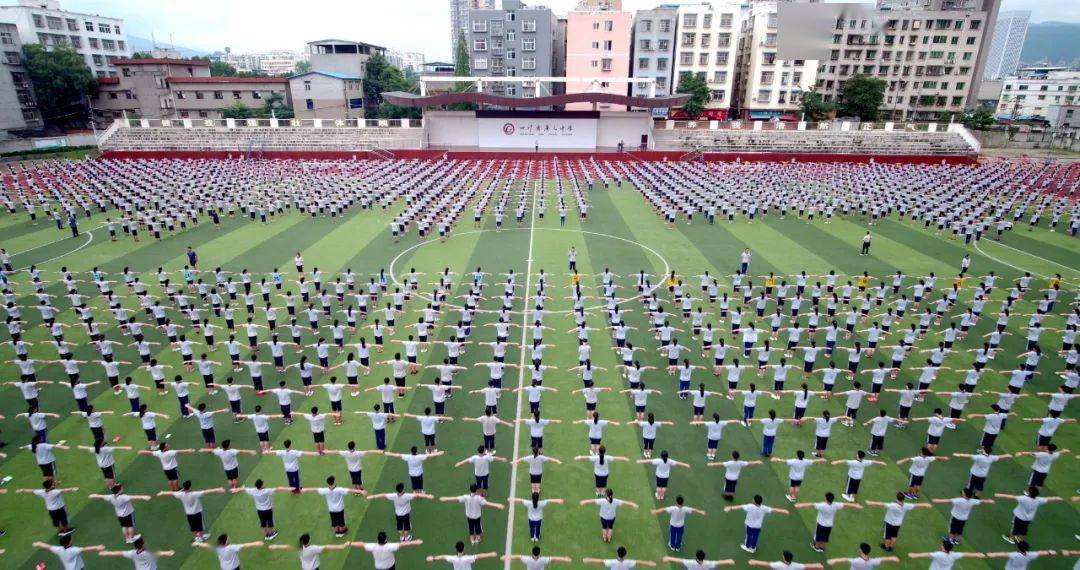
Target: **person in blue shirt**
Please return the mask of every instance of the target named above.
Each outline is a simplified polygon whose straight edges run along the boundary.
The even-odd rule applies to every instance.
[[[189,262],[190,267],[197,267],[198,256],[191,246],[187,246],[187,255]]]

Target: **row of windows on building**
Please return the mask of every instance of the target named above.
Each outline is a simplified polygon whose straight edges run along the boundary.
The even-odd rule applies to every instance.
[[[513,33],[513,29],[507,32],[504,27],[503,22],[498,20],[492,20],[489,27],[489,20],[477,19],[472,21],[472,33],[490,33],[493,35],[500,35],[504,33]],[[536,32],[537,28],[537,22],[534,18],[521,21],[521,32]],[[514,21],[515,18],[513,13],[506,13],[506,21]]]
[[[233,100],[241,100],[245,91],[233,90],[235,91],[209,91],[187,90],[178,90],[173,92],[176,99],[181,100],[193,99],[198,100],[210,99],[217,100],[222,100],[226,98],[226,93],[230,93]],[[108,99],[113,100],[117,100],[121,98],[132,100],[136,99],[134,93],[128,89],[124,91],[113,91],[107,93]],[[265,97],[277,95],[284,96],[284,91],[262,91],[254,90],[249,92],[252,99],[262,99]]]
[[[57,30],[61,30],[65,29],[65,23],[67,31],[78,32],[80,29],[77,20],[70,18],[63,18],[39,14],[32,14],[32,19],[35,27],[44,29]],[[83,30],[90,32],[96,31],[103,34],[113,34],[122,35],[120,25],[100,22],[96,23],[89,20],[83,20]]]
[[[487,38],[475,38],[473,41],[473,51],[487,51],[490,43],[490,47],[494,50],[503,49],[505,44],[501,38]],[[536,38],[523,38],[521,44],[522,51],[527,51],[531,52],[536,50]],[[508,48],[508,53],[514,48]]]
[[[37,35],[39,44],[46,46],[54,46],[65,45],[70,46],[77,50],[83,49],[82,37],[78,36],[69,36],[39,32]],[[87,43],[89,48],[126,53],[127,47],[126,42],[122,40],[103,39],[99,41],[97,38],[89,37]]]

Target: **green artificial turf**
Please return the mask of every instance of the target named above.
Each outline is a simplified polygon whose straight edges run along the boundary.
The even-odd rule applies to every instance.
[[[680,496],[709,514],[689,517],[682,557],[704,548],[710,558],[732,558],[744,566],[742,512],[722,513],[722,469],[705,468],[705,428],[689,426],[691,403],[675,397],[676,379],[660,370],[644,376],[650,387],[664,391],[648,401],[657,419],[677,422],[661,430],[656,448],[693,467],[675,470],[665,502],[654,500],[652,466],[622,463],[614,465],[609,483],[619,497],[638,503],[640,510],[620,509],[613,544],[602,544],[596,507],[578,507],[577,501],[593,497],[591,464],[571,459],[588,451],[585,427],[570,424],[584,414],[580,377],[565,370],[576,365],[576,343],[568,298],[567,249],[576,245],[585,290],[599,296],[597,273],[608,267],[620,275],[621,296],[631,295],[633,273],[641,269],[657,275],[670,265],[699,297],[697,276],[707,269],[727,285],[745,246],[754,252],[751,274],[862,273],[885,278],[900,269],[912,278],[934,271],[941,289],[949,285],[965,252],[973,255],[972,273],[1002,275],[984,315],[960,350],[976,346],[975,339],[990,331],[1005,288],[1024,269],[1046,276],[1063,273],[1066,292],[1044,326],[1060,328],[1080,280],[1078,242],[1064,234],[1016,229],[1001,243],[982,242],[977,249],[893,219],[875,225],[872,255],[857,255],[866,220],[837,218],[830,224],[767,216],[761,221],[665,226],[631,186],[589,192],[589,219],[560,226],[550,182],[547,216],[496,231],[489,212],[479,233],[463,219],[448,242],[417,245],[415,232],[394,244],[387,229],[392,211],[351,211],[341,218],[312,218],[290,213],[266,225],[226,217],[219,228],[208,223],[162,240],[110,242],[102,228],[74,239],[46,221],[32,227],[24,218],[0,220],[0,243],[15,255],[16,268],[36,263],[55,280],[61,265],[85,274],[95,265],[117,280],[123,267],[142,272],[152,294],[161,293],[152,274],[161,265],[179,279],[187,245],[197,249],[201,268],[269,272],[278,266],[293,279],[292,256],[298,251],[331,282],[332,275],[352,268],[361,283],[380,269],[425,271],[424,284],[445,266],[463,275],[479,266],[494,274],[514,269],[523,285],[532,244],[531,294],[540,268],[551,275],[548,307],[545,364],[560,367],[546,376],[543,415],[564,422],[547,428],[545,453],[564,461],[546,468],[542,495],[567,501],[547,508],[542,546],[545,554],[608,558],[623,544],[634,558],[658,561],[667,553],[667,516],[647,512]],[[105,490],[91,453],[58,450],[61,486],[81,488],[66,498],[76,544],[126,549],[110,505],[84,497]],[[9,494],[0,498],[1,565],[12,569],[59,563],[51,554],[31,548],[32,540],[56,541],[40,499]],[[640,433],[624,422],[634,419],[632,402],[615,392],[624,388],[610,334],[602,329],[591,334],[598,385],[614,389],[600,398],[603,417],[625,423],[605,430],[604,442],[610,454],[641,459]],[[217,568],[214,553],[193,549],[179,501],[166,497],[135,505],[138,527],[152,549],[176,549],[162,567]],[[455,421],[438,426],[441,456],[426,463],[427,492],[440,496],[463,494],[472,479],[471,466],[452,468],[481,442],[479,425]],[[425,555],[453,552],[453,543],[466,537],[462,505],[420,501],[414,503],[414,533],[425,544],[399,553],[398,568],[419,568]],[[859,500],[887,501],[907,484],[907,467],[892,462],[916,454],[925,439],[925,423],[889,430],[882,466],[868,469]],[[38,488],[41,479],[32,455],[15,447],[30,442],[29,425],[14,415],[26,409],[16,387],[4,385],[0,402],[6,447],[0,475],[13,477],[3,488]],[[274,499],[281,544],[292,544],[307,531],[316,544],[335,543],[322,497],[282,493]],[[788,548],[804,563],[827,558],[809,549],[815,513],[768,516],[756,560],[775,560]],[[236,543],[262,538],[250,496],[210,495],[203,500],[210,537],[226,531]],[[859,542],[880,543],[882,509],[840,512],[826,556],[854,556]],[[999,537],[1008,530],[1012,502],[977,507],[959,550],[989,552],[1013,549]],[[1076,548],[1077,507],[1058,503],[1041,507],[1029,540],[1035,548]],[[910,512],[896,549],[899,554],[936,550],[949,522],[947,506]],[[50,421],[50,440],[89,445],[90,435],[66,388],[58,386],[43,389],[43,409],[65,417]],[[744,469],[735,502],[742,504],[760,492],[768,505],[787,509],[787,466],[774,464]],[[396,537],[391,503],[349,497],[346,508],[351,540],[373,541],[381,529]],[[369,421],[350,412],[370,409],[379,396],[370,391],[355,399],[345,393],[346,425],[328,427],[328,448],[341,449],[353,439],[361,450],[375,447]],[[131,494],[152,494],[167,488],[157,459],[118,451],[116,473]],[[127,400],[98,385],[90,393],[95,408],[118,412],[106,419],[106,431],[123,445],[146,448],[138,420],[118,415],[129,410]],[[196,420],[177,420],[175,395],[146,391],[142,401],[172,417],[158,423],[173,449],[202,447]],[[922,499],[958,497],[971,462],[955,459],[931,466]],[[639,302],[622,303],[641,364],[664,367]],[[201,489],[226,485],[218,458],[201,454],[180,456],[180,475]],[[363,461],[367,490],[387,493],[407,477],[403,462],[371,455]],[[809,470],[800,501],[819,501],[826,491],[843,492],[846,466],[815,465]],[[1029,474],[1030,457],[995,464],[986,492],[1020,493]],[[1058,385],[1060,332],[1041,337],[1047,355],[1024,392],[1051,391]],[[275,486],[286,484],[279,458],[240,456],[241,478],[245,486],[260,478]],[[762,428],[727,427],[717,460],[738,449],[747,460],[758,459]],[[301,471],[305,486],[321,486],[328,475],[349,479],[340,456],[303,458]],[[869,444],[868,428],[835,427],[827,458],[849,458]],[[1071,499],[1077,487],[1075,455],[1069,454],[1056,463],[1043,493]],[[504,552],[508,513],[489,509],[484,512],[485,541],[468,552]],[[812,426],[782,427],[773,456],[786,458],[813,447]],[[980,418],[946,434],[938,454],[973,452],[983,425]],[[997,446],[1000,452],[1031,451],[1036,426],[1011,419]],[[1003,349],[990,368],[1009,370],[1023,347],[1025,317],[1013,317]],[[473,390],[486,384],[488,370],[470,365],[491,359],[488,347],[471,346],[461,363],[471,368],[454,381]],[[242,552],[243,567],[293,567],[296,553],[255,548]],[[218,437],[246,449],[258,448],[253,427],[218,415]],[[421,443],[418,422],[407,420],[390,425],[388,448],[399,453]],[[370,554],[356,549],[323,553],[322,568],[371,567]],[[313,450],[307,422],[300,420],[290,427],[271,422],[275,447],[290,437],[300,449]],[[484,408],[479,395],[457,394],[446,406],[451,417],[478,416]],[[82,284],[109,339],[124,339],[92,285]],[[493,465],[490,499],[505,504],[511,483],[508,464]],[[208,397],[197,372],[184,375],[192,383],[192,403],[227,408],[225,392]],[[530,550],[524,508],[515,510],[512,551],[524,554]],[[14,277],[27,319],[39,323],[26,273]],[[419,414],[431,402],[428,390],[410,390],[397,409]],[[67,332],[79,360],[99,357],[80,327]],[[729,419],[741,417],[741,400],[709,399],[709,410]],[[391,340],[405,339],[424,304],[414,298]],[[1042,417],[1046,398],[1025,397],[1013,409],[1022,417]],[[758,418],[774,407],[781,417],[791,417],[792,398],[759,400]],[[324,391],[296,399],[293,410],[329,409]],[[814,399],[808,415],[843,412],[843,402]],[[678,334],[694,364],[711,365],[687,333]],[[181,373],[179,355],[166,345],[157,347],[156,358]],[[1056,438],[1059,447],[1077,448],[1077,427],[1064,425]],[[986,374],[979,390],[1004,390],[1008,377]],[[246,413],[260,399],[267,411],[276,413],[276,398],[244,395]],[[712,390],[722,390],[727,382],[705,370],[694,375]],[[512,455],[512,429],[499,429],[499,456]],[[934,389],[953,389],[963,373],[948,370],[937,381]],[[509,393],[500,400],[500,416],[512,420],[517,396]],[[446,350],[436,344],[421,355],[421,365],[440,362]],[[39,378],[66,381],[59,365],[39,366]],[[958,350],[944,365],[964,370],[974,357]],[[141,321],[147,319],[122,283],[114,286]],[[921,417],[947,402],[931,396],[912,413]],[[370,387],[391,372],[381,363],[361,383]],[[986,412],[995,398],[979,395],[966,412]],[[122,373],[150,386],[147,371],[124,365]],[[47,330],[29,325],[26,340],[48,342]],[[771,380],[747,371],[742,382],[771,388]],[[479,326],[470,341],[494,341],[493,328]],[[128,563],[86,555],[92,569]],[[520,498],[529,492],[524,464],[515,483]],[[83,379],[103,379],[99,365],[86,364]],[[32,347],[38,359],[56,358],[48,344]],[[896,388],[918,375],[906,370],[886,386]],[[593,311],[588,326],[606,329],[603,311]],[[878,404],[895,415],[896,397],[887,393]],[[372,360],[390,359],[402,345],[392,343]],[[68,307],[61,285],[51,285],[58,307]],[[16,366],[3,364],[3,381],[18,380]],[[134,348],[119,347],[120,359],[138,362]],[[500,278],[491,278],[487,296],[501,295]],[[869,419],[879,409],[864,402],[859,420]],[[864,369],[889,356],[880,351],[862,362]],[[408,383],[431,382],[435,371],[426,370]],[[285,375],[291,388],[301,387],[296,369]],[[1036,562],[1035,567],[1065,567],[1060,559]],[[507,369],[506,385],[517,386],[518,370]],[[1018,311],[1033,312],[1033,295],[1026,296]],[[268,385],[277,384],[272,365],[263,369]],[[910,311],[886,344],[915,318]],[[991,567],[982,561],[964,560],[962,568]],[[522,428],[520,454],[527,453],[528,429]],[[729,323],[720,324],[711,319],[731,344]],[[787,386],[796,389],[802,376],[793,370]],[[479,313],[477,324],[492,322],[493,313]],[[223,345],[210,357],[228,361]],[[496,568],[503,562],[485,560],[478,568]],[[490,298],[480,308],[496,310],[499,302]],[[438,323],[457,322],[452,309]],[[149,341],[164,341],[158,331],[148,331]],[[522,330],[513,328],[510,340],[519,342]],[[517,364],[518,352],[512,349],[506,361]],[[104,222],[98,214],[83,231]],[[64,322],[75,322],[74,313],[64,310]],[[971,299],[966,291],[954,315]],[[801,369],[801,352],[789,361]],[[843,376],[836,390],[851,387]],[[665,290],[665,305],[677,311]],[[241,301],[236,321],[245,319]],[[679,316],[674,326],[690,328]],[[235,376],[247,384],[247,370]],[[930,337],[916,348],[932,347]]]

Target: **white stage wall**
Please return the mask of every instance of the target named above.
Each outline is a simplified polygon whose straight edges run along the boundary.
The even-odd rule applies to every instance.
[[[597,145],[597,118],[538,118],[514,117],[512,118],[478,118],[477,123],[479,148],[525,148],[534,149],[537,145],[541,149],[595,149]]]

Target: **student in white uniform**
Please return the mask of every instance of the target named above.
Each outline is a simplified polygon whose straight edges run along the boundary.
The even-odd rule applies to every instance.
[[[527,570],[545,570],[547,566],[554,563],[570,564],[574,561],[570,557],[554,556],[545,556],[541,554],[541,550],[539,546],[534,546],[529,555],[504,555],[501,559],[507,562],[511,562],[515,560],[519,560]]]
[[[34,547],[50,551],[59,558],[61,565],[64,570],[85,570],[85,564],[82,555],[83,552],[100,552],[106,548],[102,545],[94,545],[78,547],[71,544],[72,540],[70,535],[62,535],[59,539],[59,545],[52,545],[39,541],[33,543]]]
[[[122,551],[113,551],[103,550],[98,552],[98,556],[125,558],[132,562],[135,570],[157,570],[158,567],[157,562],[158,558],[165,558],[174,556],[175,550],[152,551],[146,548],[144,540],[139,536],[132,541],[133,549]]]
[[[471,570],[476,561],[484,559],[494,559],[499,555],[495,552],[489,552],[473,554],[469,555],[465,554],[465,545],[463,541],[458,541],[455,545],[455,554],[451,555],[443,555],[427,556],[426,562],[444,561],[451,565],[454,570]]]
[[[828,566],[840,566],[845,565],[852,570],[871,570],[880,566],[886,563],[899,563],[900,559],[894,556],[880,557],[870,557],[871,547],[868,543],[861,543],[859,547],[859,556],[852,558],[832,558],[827,560]]]
[[[366,542],[352,542],[347,544],[353,547],[361,548],[373,555],[374,570],[396,570],[396,561],[395,554],[400,548],[404,547],[415,546],[423,544],[423,540],[415,540],[392,543],[387,542],[387,536],[385,532],[380,531],[377,535],[376,542],[372,543]]]
[[[635,560],[626,558],[628,553],[626,547],[620,546],[616,551],[616,558],[612,559],[600,559],[588,557],[581,559],[582,564],[591,564],[600,565],[610,570],[629,570],[638,566],[649,567],[655,567],[658,565],[654,562],[641,560]]]
[[[736,562],[732,559],[708,560],[703,550],[698,550],[693,559],[686,559],[667,556],[663,557],[662,561],[674,564],[680,564],[685,568],[689,570],[708,570],[717,568],[723,566],[734,566]]]
[[[192,544],[193,547],[205,549],[213,549],[218,559],[220,570],[239,570],[241,566],[240,563],[240,553],[243,549],[263,546],[263,542],[259,541],[230,544],[227,534],[222,534],[217,537],[215,546],[211,546],[202,541],[196,542]]]
[[[965,557],[985,559],[987,555],[981,552],[954,552],[952,543],[946,540],[942,542],[940,550],[933,552],[913,553],[909,553],[908,557],[914,559],[929,559],[930,563],[929,570],[951,570],[957,561]]]
[[[319,570],[320,566],[320,556],[322,552],[327,551],[344,550],[349,547],[351,543],[338,544],[316,545],[311,544],[309,534],[305,533],[300,536],[298,540],[298,546],[294,548],[299,551],[299,555],[301,570]],[[268,547],[271,550],[293,550],[294,547],[287,545],[272,545]]]

